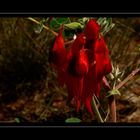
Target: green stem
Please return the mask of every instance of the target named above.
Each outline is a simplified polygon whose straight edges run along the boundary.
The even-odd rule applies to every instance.
[[[51,34],[55,34],[53,35],[58,36],[58,32],[57,34],[56,32],[52,30],[48,27],[44,25],[43,24],[43,28],[51,32],[53,33]],[[26,19],[30,19],[28,20],[32,21],[37,24],[39,24],[41,23],[33,18],[29,17]]]
[[[104,120],[104,122],[106,122],[110,113],[110,109],[108,104],[108,107],[107,114]]]
[[[104,122],[97,107],[94,97],[93,95],[93,97],[92,106],[97,116],[97,118],[99,122],[104,123]]]
[[[109,103],[111,116],[112,122],[116,122],[116,105],[115,96],[113,95],[112,94],[109,98]],[[103,79],[104,88],[105,87],[109,89],[107,90],[110,90],[110,86],[105,76]]]
[[[46,30],[51,32],[54,36],[58,36],[58,33],[52,30],[48,27],[44,25],[42,25],[45,30],[46,28]],[[37,24],[39,24],[41,23],[33,18],[29,17],[27,19]],[[71,40],[66,42],[65,41],[65,45],[68,45],[73,43],[74,41],[75,40]]]

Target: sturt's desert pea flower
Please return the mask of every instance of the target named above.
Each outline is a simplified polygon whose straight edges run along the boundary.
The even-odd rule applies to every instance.
[[[103,37],[100,33],[100,27],[97,22],[93,19],[90,19],[85,28],[83,32],[84,33],[79,34],[68,51],[68,53],[66,50],[64,44],[64,39],[62,35],[62,30],[61,30],[56,38],[53,46],[51,52],[52,60],[51,62],[54,66],[57,72],[59,84],[62,86],[65,84],[68,90],[68,100],[71,101],[74,97],[76,104],[76,108],[77,112],[79,111],[81,102],[84,103],[85,106],[87,110],[92,116],[94,115],[92,107],[92,100],[94,93],[99,99],[100,97],[100,93],[101,83],[103,82],[104,87],[109,90],[105,83],[104,76],[110,73],[112,69],[111,64],[109,57],[109,54],[108,49]]]

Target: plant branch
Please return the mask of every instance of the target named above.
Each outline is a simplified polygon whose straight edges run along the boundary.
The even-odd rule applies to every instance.
[[[110,107],[111,112],[112,122],[116,122],[116,109],[115,96],[113,95],[109,97],[109,101]],[[137,70],[132,71],[132,73],[130,74],[121,82],[115,87],[113,88],[116,89],[118,90],[119,89],[125,84],[140,71],[140,68],[135,69]],[[109,87],[110,87],[108,81],[107,82],[106,77],[103,81],[106,86]]]
[[[106,122],[110,113],[109,105],[108,104],[107,114],[104,120],[104,122]]]
[[[98,121],[102,123],[104,123],[104,122],[97,107],[94,97],[93,95],[93,98],[92,105],[95,112],[97,116]]]
[[[115,96],[113,95],[109,97],[109,102],[111,114],[112,122],[116,122],[116,103]]]
[[[25,29],[23,26],[22,21],[23,20],[18,20],[18,22],[17,22],[19,26],[23,32],[26,36],[26,38],[27,36],[29,40],[30,39],[36,47],[38,50],[39,50],[40,46],[41,45],[37,43]],[[40,51],[38,51],[37,52],[35,48],[34,51],[36,51],[36,53],[38,53],[40,56]],[[32,46],[31,48],[33,49]]]
[[[48,27],[44,25],[42,25],[45,30],[46,28],[46,30],[51,32],[54,36],[58,36],[58,32],[57,34],[56,32],[52,30]],[[39,25],[41,23],[33,18],[29,17],[26,19],[28,19],[33,22]],[[73,43],[74,41],[75,40],[71,40],[66,42],[65,41],[65,45],[68,45]]]
[[[58,36],[58,32],[57,34],[56,32],[52,30],[48,27],[44,25],[42,25],[45,30],[46,28],[46,30],[51,32],[53,35]],[[33,18],[29,17],[26,19],[30,19],[29,20],[34,22],[35,23],[39,25],[41,23]]]
[[[118,90],[119,89],[125,84],[132,78],[135,76],[133,75],[136,75],[140,70],[140,68],[136,68],[138,69],[132,71],[131,74],[128,75],[123,81],[118,84],[118,85],[114,88]]]
[[[65,41],[65,45],[68,45],[73,43],[74,41],[75,40],[71,40],[66,42]]]
[[[109,99],[109,103],[111,116],[112,122],[116,122],[116,105],[115,96],[113,95],[108,98]],[[103,84],[107,92],[111,89],[109,84],[106,78],[107,77],[103,77]]]

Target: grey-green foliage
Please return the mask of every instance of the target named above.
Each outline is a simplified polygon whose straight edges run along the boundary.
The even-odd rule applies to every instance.
[[[105,97],[109,97],[113,95],[114,96],[115,95],[119,95],[120,97],[121,93],[118,91],[120,90],[114,89],[113,89],[108,92],[109,94]]]
[[[49,18],[43,18],[40,22],[40,24],[36,25],[34,28],[34,30],[36,34],[40,34],[41,33],[43,29],[43,25],[48,22]]]
[[[99,17],[97,21],[100,26],[101,30],[100,28],[101,32],[101,33],[103,36],[111,30],[115,25],[116,24],[112,23],[112,18],[108,18],[106,17],[102,18],[102,16],[100,19]]]
[[[84,28],[84,26],[78,22],[70,22],[72,23],[65,24],[65,26],[66,28],[75,30],[79,28],[82,28],[80,29]]]
[[[67,24],[71,22],[69,17],[65,18],[67,17],[59,17],[55,18],[56,17],[52,18],[51,22],[50,23],[50,28],[54,30],[58,30],[60,27],[61,26],[63,25],[61,24]]]

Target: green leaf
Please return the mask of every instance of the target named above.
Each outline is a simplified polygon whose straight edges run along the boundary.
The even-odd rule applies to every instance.
[[[62,18],[54,18],[57,22],[58,23],[60,24],[65,23],[69,23],[70,21],[71,20],[67,17],[68,18],[64,17],[65,18],[60,17]]]
[[[81,17],[83,18],[79,18],[78,21],[79,22],[84,25],[88,22],[90,18],[86,17]]]
[[[40,24],[36,25],[34,29],[34,30],[36,34],[40,34],[42,32],[43,28],[43,24],[44,24],[50,19],[48,18],[43,18],[40,22]]]
[[[15,122],[18,123],[20,123],[20,119],[19,118],[15,118]]]
[[[80,123],[82,121],[78,118],[71,117],[71,118],[66,119],[65,122],[68,123]]]
[[[103,36],[112,29],[115,25],[116,24],[112,23],[112,18],[98,18],[98,20],[97,21],[101,28],[101,33]]]
[[[71,29],[75,30],[76,29],[83,28],[83,25],[79,24],[81,23],[75,22],[71,22],[73,23],[65,24],[65,27]]]
[[[109,97],[113,95],[114,96],[115,95],[119,95],[120,97],[121,93],[118,91],[120,90],[114,89],[108,92],[110,94],[105,97]]]
[[[58,29],[62,24],[65,24],[70,23],[70,19],[68,18],[53,18],[50,23],[50,28],[54,29]]]

